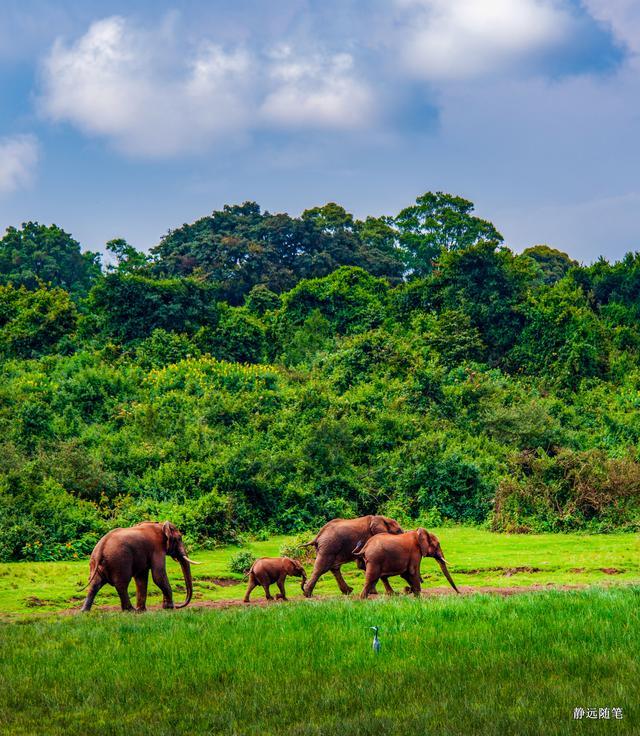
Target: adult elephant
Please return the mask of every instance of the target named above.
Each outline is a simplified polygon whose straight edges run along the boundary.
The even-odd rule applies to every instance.
[[[389,577],[399,575],[405,579],[414,595],[420,595],[420,566],[422,557],[432,557],[436,559],[448,581],[455,591],[459,592],[450,574],[437,536],[422,528],[413,531],[409,531],[396,536],[384,534],[373,537],[362,548],[353,550],[360,566],[365,568],[365,584],[361,596],[364,600],[374,591],[377,581],[381,579],[388,594],[394,594],[388,582]]]
[[[341,564],[355,560],[354,550],[359,549],[373,536],[384,533],[393,535],[402,534],[402,529],[396,520],[375,514],[353,519],[335,519],[327,523],[318,533],[314,540],[302,546],[316,546],[316,557],[313,571],[304,590],[304,596],[310,597],[318,579],[326,572],[331,571],[335,577],[341,592],[346,595],[351,593],[353,589],[347,584],[341,573]]]
[[[115,587],[120,598],[122,611],[133,609],[127,590],[131,579],[135,579],[137,611],[145,611],[149,570],[154,582],[163,593],[163,608],[181,608],[189,604],[193,590],[190,563],[199,564],[188,558],[181,534],[171,522],[167,521],[163,523],[143,522],[129,528],[114,529],[101,538],[94,548],[90,560],[89,590],[81,610],[85,612],[90,610],[97,593],[107,583]],[[167,554],[181,565],[186,587],[186,598],[183,604],[174,607],[172,591],[166,572],[166,558]]]

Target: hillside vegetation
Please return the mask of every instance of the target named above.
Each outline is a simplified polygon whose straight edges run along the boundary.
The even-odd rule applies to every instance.
[[[107,529],[149,518],[170,518],[186,533],[189,543],[203,546],[234,540],[239,533],[293,533],[318,527],[330,518],[382,511],[407,524],[472,523],[507,532],[640,529],[640,254],[630,254],[619,262],[581,266],[559,251],[540,245],[514,255],[491,223],[474,216],[472,203],[450,195],[427,193],[396,216],[356,220],[335,203],[305,211],[300,218],[264,213],[253,203],[230,207],[170,233],[146,256],[119,238],[108,243],[112,264],[105,267],[59,227],[27,223],[0,238],[0,524],[0,560],[52,560],[83,556]]]

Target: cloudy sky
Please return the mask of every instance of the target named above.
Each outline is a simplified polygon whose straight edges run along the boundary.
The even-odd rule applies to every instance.
[[[0,36],[0,230],[29,219],[62,225],[87,248],[100,250],[108,239],[122,236],[141,249],[154,245],[165,231],[227,204],[253,199],[270,211],[298,212],[334,200],[356,214],[394,214],[426,190],[445,190],[474,200],[478,214],[493,221],[514,250],[545,242],[587,263],[602,255],[614,259],[640,247],[640,3],[635,0],[240,0],[126,1],[60,0],[3,0]]]

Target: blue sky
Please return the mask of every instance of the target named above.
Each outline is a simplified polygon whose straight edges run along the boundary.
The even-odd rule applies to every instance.
[[[358,216],[396,213],[426,190],[445,190],[474,200],[478,214],[493,221],[515,251],[544,241],[587,263],[602,255],[614,259],[640,246],[640,3],[630,0],[282,0],[93,2],[89,0],[4,0],[0,34],[0,230],[29,219],[62,225],[88,249],[101,250],[108,239],[122,236],[141,249],[151,247],[168,230],[231,203],[252,199],[271,211],[297,212],[334,200]]]

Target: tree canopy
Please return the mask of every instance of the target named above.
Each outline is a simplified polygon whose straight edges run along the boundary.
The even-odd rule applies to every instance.
[[[640,254],[583,267],[549,246],[535,246],[518,255],[507,248],[493,225],[475,216],[471,202],[451,195],[427,193],[397,216],[355,217],[335,202],[305,210],[299,217],[263,212],[256,203],[230,206],[168,234],[148,256],[117,237],[106,245],[113,262],[102,270],[97,259],[62,230],[30,223],[7,231],[0,246],[0,550],[0,559],[60,559],[88,553],[105,530],[150,518],[172,518],[192,544],[210,544],[247,534],[314,530],[333,517],[383,512],[412,527],[446,521],[472,523],[510,532],[640,530],[640,319]]]
[[[9,227],[0,241],[0,283],[26,286],[31,289],[37,288],[41,283],[60,287],[75,295],[82,295],[87,293],[92,284],[100,276],[100,259],[97,253],[81,252],[80,244],[67,233],[56,225],[47,226],[32,222],[22,223],[21,228]]]

